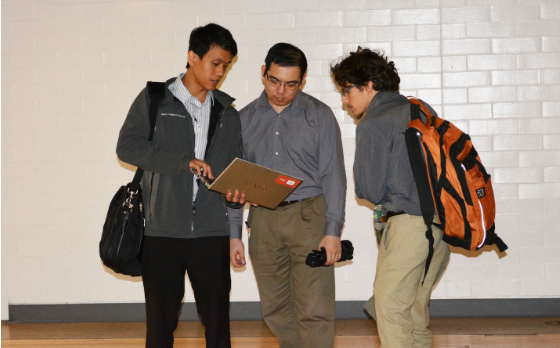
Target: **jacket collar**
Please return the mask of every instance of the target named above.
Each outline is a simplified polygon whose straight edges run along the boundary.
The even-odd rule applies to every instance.
[[[397,91],[379,91],[373,98],[368,107],[366,113],[370,113],[374,108],[381,104],[389,98],[394,97],[394,96],[399,94],[399,92]]]
[[[224,92],[221,91],[217,89],[216,89],[211,93],[213,93],[213,97],[215,101],[217,101],[224,108],[231,105],[235,100],[235,99]],[[169,89],[169,85],[175,81],[177,77],[174,77],[169,79],[165,82],[166,90],[165,101],[170,102],[168,101],[173,101],[175,97],[174,96]]]

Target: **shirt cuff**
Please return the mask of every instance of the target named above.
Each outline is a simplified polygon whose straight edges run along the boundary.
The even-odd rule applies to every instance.
[[[227,206],[228,207],[234,209],[239,209],[244,207],[244,204],[232,202],[230,202],[226,200],[225,203]]]
[[[230,222],[230,239],[242,239],[242,225],[238,225],[232,224]]]
[[[325,236],[332,236],[341,237],[341,232],[343,225],[343,224],[330,220],[326,220]]]

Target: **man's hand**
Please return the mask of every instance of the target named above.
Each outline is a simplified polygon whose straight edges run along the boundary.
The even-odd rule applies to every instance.
[[[191,172],[196,173],[199,177],[203,176],[212,180],[214,179],[214,177],[212,173],[210,165],[205,162],[205,161],[198,159],[194,159],[190,161],[189,166],[191,170]]]
[[[243,192],[240,193],[236,188],[234,195],[231,190],[228,190],[228,192],[225,196],[225,197],[228,202],[237,203],[243,204],[246,203],[245,197],[245,193]],[[251,204],[252,206],[257,207],[258,205],[259,204],[248,202],[246,202]]]
[[[327,261],[325,262],[325,266],[331,265],[340,260],[341,256],[341,242],[340,237],[332,236],[324,236],[318,247],[319,251],[322,246],[326,249]]]
[[[230,240],[230,260],[233,267],[238,268],[244,267],[246,265],[244,249],[244,245],[241,239],[237,239],[233,238],[231,239]]]
[[[236,188],[235,193],[236,194],[232,194],[232,191],[230,190],[229,189],[227,195],[225,195],[226,199],[228,202],[244,204],[245,202],[245,193],[243,192],[240,193]]]

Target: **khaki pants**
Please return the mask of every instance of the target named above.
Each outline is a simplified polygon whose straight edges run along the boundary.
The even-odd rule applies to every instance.
[[[366,303],[365,308],[376,320],[381,343],[383,348],[404,347],[432,347],[432,336],[429,327],[429,312],[428,307],[432,288],[443,272],[449,260],[450,251],[446,243],[441,239],[442,235],[441,231],[433,225],[434,245],[434,253],[427,276],[423,284],[425,264],[428,254],[428,241],[425,235],[426,227],[422,217],[403,214],[390,218],[380,241],[374,290],[374,296]]]
[[[249,222],[250,229],[249,252],[252,262],[259,290],[263,318],[280,343],[280,348],[332,348],[334,344],[335,290],[334,266],[311,268],[305,264],[306,257],[312,250],[316,250],[324,235],[326,220],[325,214],[326,208],[324,199],[322,195],[273,210],[260,207],[250,207]]]

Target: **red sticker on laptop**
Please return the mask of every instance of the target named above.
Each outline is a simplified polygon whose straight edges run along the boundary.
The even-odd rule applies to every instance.
[[[297,187],[300,183],[301,181],[288,177],[284,176],[285,175],[280,175],[275,179],[275,183],[277,183],[288,187],[293,188]]]

